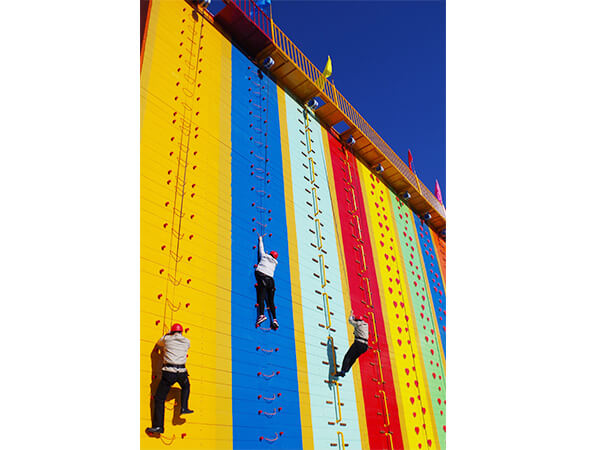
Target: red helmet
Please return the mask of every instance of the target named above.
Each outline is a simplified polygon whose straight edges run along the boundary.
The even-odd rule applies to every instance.
[[[183,328],[181,324],[177,323],[173,324],[170,331],[172,332],[170,333],[177,332],[183,332]]]
[[[278,257],[278,252],[273,250],[274,251],[270,251],[270,255],[274,258],[277,259]]]
[[[355,314],[354,317],[355,320],[360,321],[365,321],[365,319],[363,315],[359,314]]]

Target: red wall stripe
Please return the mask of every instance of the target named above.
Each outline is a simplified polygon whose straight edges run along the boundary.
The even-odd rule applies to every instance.
[[[349,152],[345,151],[339,141],[328,132],[329,145],[339,213],[344,254],[347,264],[346,268],[352,307],[355,313],[373,312],[378,332],[379,356],[370,343],[370,350],[360,357],[361,380],[362,384],[368,434],[371,449],[390,449],[390,438],[394,449],[404,449],[398,413],[399,409],[396,398],[383,316],[367,220],[355,157]],[[385,403],[389,414],[389,424],[386,424]],[[370,328],[371,333],[373,329],[372,322]],[[385,396],[380,393],[383,388]],[[369,302],[373,308],[368,307]]]

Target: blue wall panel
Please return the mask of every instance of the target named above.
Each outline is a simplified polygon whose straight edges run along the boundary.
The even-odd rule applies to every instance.
[[[429,228],[425,225],[417,215],[413,213],[423,257],[427,274],[438,326],[444,352],[444,357],[446,354],[446,296],[439,265]]]
[[[260,76],[256,66],[234,47],[232,53],[232,107],[231,128],[232,150],[232,207],[231,316],[233,448],[302,448],[301,428],[291,295],[289,262],[287,252],[287,231],[276,85],[266,76]],[[259,328],[254,327],[257,316],[254,266],[257,262],[257,232],[265,233],[265,249],[279,251],[279,263],[275,273],[277,318],[281,326],[276,332],[270,329],[267,321]]]

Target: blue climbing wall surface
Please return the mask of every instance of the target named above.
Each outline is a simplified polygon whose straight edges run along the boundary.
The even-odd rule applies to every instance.
[[[417,215],[413,213],[415,225],[418,234],[421,251],[424,262],[424,267],[426,270],[437,322],[443,349],[445,356],[446,352],[446,298],[444,285],[437,257],[430,230],[420,219]]]
[[[287,230],[276,85],[234,47],[232,51],[232,107],[231,128],[232,150],[232,184],[231,329],[233,420],[233,448],[302,448],[297,372],[291,297],[289,261],[287,253]],[[275,250],[279,251],[279,263],[275,273],[277,318],[281,326],[276,332],[270,329],[266,321],[257,329],[255,323],[257,317],[254,267],[257,262],[257,233],[266,234],[264,238],[266,251]]]

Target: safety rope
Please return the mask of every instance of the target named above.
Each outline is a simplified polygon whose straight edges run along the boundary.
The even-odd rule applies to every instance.
[[[183,237],[181,231],[184,213],[183,209],[185,194],[185,187],[187,172],[188,159],[190,147],[192,119],[191,115],[192,109],[184,101],[183,116],[181,120],[179,150],[177,160],[177,168],[175,176],[174,199],[171,220],[171,230],[169,244],[169,257],[168,261],[163,316],[163,335],[169,331],[169,324],[173,319],[173,313],[179,309],[180,304],[174,308],[174,303],[169,300],[170,285],[173,284],[173,294],[178,283],[177,279],[178,263],[182,260],[179,255],[180,243]],[[189,98],[193,98],[197,83],[198,67],[201,60],[200,55],[204,24],[204,14],[201,14],[200,29],[197,33],[197,23],[195,19],[191,28],[191,35],[188,59],[186,62],[188,73],[183,76],[192,86],[192,90],[184,94]],[[200,36],[197,42],[195,57],[193,52],[196,36]],[[167,323],[167,314],[169,308],[170,312],[169,320]],[[193,69],[193,77],[189,73]],[[190,113],[189,119],[185,116]]]

